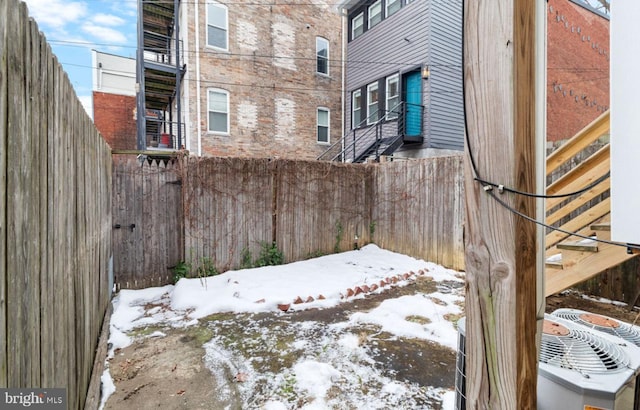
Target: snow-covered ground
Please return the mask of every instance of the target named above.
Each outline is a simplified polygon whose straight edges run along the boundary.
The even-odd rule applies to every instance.
[[[369,311],[352,313],[346,321],[328,326],[314,321],[302,321],[291,325],[286,331],[293,333],[294,341],[281,354],[294,354],[296,359],[293,365],[272,374],[257,371],[258,359],[235,348],[225,340],[225,332],[214,329],[214,336],[205,346],[206,353],[205,362],[221,385],[225,383],[217,369],[224,366],[233,369],[241,383],[236,384],[245,403],[253,408],[276,410],[291,408],[293,402],[305,409],[346,408],[372,409],[385,408],[429,408],[415,398],[423,396],[441,403],[443,409],[453,409],[454,391],[391,379],[385,370],[375,366],[372,348],[363,348],[363,337],[375,347],[375,339],[356,330],[357,326],[372,326],[390,337],[433,341],[450,349],[456,349],[457,335],[455,324],[448,318],[462,314],[462,286],[443,286],[435,292],[425,294],[419,293],[386,300]],[[361,249],[283,265],[232,271],[213,277],[197,279],[182,279],[174,286],[122,291],[114,298],[110,329],[111,357],[115,349],[124,348],[133,341],[127,333],[136,328],[160,325],[174,327],[190,326],[200,323],[199,319],[221,312],[233,312],[250,318],[252,313],[266,312],[287,315],[286,311],[331,308],[343,302],[383,292],[391,286],[404,286],[421,277],[429,277],[439,284],[463,282],[463,275],[438,265],[381,249],[373,244]],[[270,343],[270,331],[251,321],[246,330],[247,334],[259,335],[260,343]],[[107,369],[103,375],[103,403],[114,388]],[[262,395],[256,395],[255,383],[263,382]],[[163,337],[161,331],[150,336]],[[338,399],[334,391],[342,392]],[[345,391],[349,399],[344,403]]]

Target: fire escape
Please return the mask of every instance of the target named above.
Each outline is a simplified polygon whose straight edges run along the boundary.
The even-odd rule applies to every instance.
[[[137,29],[138,43],[136,72],[137,84],[137,149],[142,150],[176,150],[183,147],[185,135],[184,124],[182,120],[181,89],[186,67],[184,63],[182,42],[179,35],[179,0],[138,0],[138,24]]]

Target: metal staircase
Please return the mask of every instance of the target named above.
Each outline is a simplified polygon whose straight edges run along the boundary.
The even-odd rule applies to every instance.
[[[322,154],[317,158],[318,160],[360,163],[370,161],[379,161],[381,156],[391,155],[404,144],[413,143],[422,143],[422,135],[407,137],[405,130],[407,126],[407,108],[409,104],[405,102],[400,102],[380,118],[373,122],[371,117],[362,121],[357,128],[353,129],[337,142],[333,144]],[[423,106],[417,106],[420,111],[420,125]],[[376,118],[379,113],[375,113]]]

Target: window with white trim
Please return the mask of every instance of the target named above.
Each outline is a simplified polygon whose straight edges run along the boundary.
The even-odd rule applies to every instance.
[[[316,72],[322,74],[329,75],[329,42],[327,39],[320,37],[316,37],[316,47],[317,65]]]
[[[386,4],[385,17],[387,18],[392,15],[396,13],[401,7],[401,0],[386,0]]]
[[[361,12],[352,19],[352,27],[351,38],[354,39],[363,34],[364,32],[364,14],[365,13]]]
[[[382,19],[382,0],[378,0],[370,5],[368,9],[368,29],[370,29],[380,22]]]
[[[387,118],[392,119],[397,118],[399,113],[397,111],[401,108],[397,106],[399,102],[399,79],[398,74],[396,74],[386,78],[386,100],[385,104],[387,113]]]
[[[376,123],[379,117],[378,110],[378,81],[372,83],[367,86],[367,124],[371,124]]]
[[[228,10],[226,6],[215,2],[209,1],[207,4],[207,46],[210,46],[224,50],[228,50]]]
[[[330,141],[330,110],[326,108],[317,108],[317,143],[328,144]]]
[[[214,133],[229,134],[229,94],[227,91],[218,89],[208,89],[208,100],[207,104],[208,110],[208,131]]]
[[[360,89],[359,89],[352,92],[352,129],[358,128],[361,124],[363,119],[362,116],[362,93]]]

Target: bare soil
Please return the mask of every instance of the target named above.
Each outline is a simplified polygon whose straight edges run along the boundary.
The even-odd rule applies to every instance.
[[[242,372],[230,365],[221,370],[225,380],[216,377],[205,364],[203,344],[211,340],[213,336],[224,337],[224,342],[241,352],[246,348],[248,355],[259,356],[258,370],[277,372],[295,362],[301,352],[284,348],[294,342],[292,328],[301,322],[316,322],[327,326],[346,321],[353,312],[372,310],[386,299],[409,294],[447,291],[464,285],[453,283],[437,284],[427,279],[421,279],[407,286],[394,288],[385,292],[350,301],[330,309],[293,311],[283,314],[279,312],[255,314],[218,314],[202,319],[199,325],[178,329],[154,327],[136,330],[136,340],[131,346],[116,352],[108,365],[117,390],[107,401],[105,409],[245,409],[236,386],[244,382]],[[376,366],[398,380],[418,383],[422,386],[431,386],[452,389],[454,385],[456,352],[437,344],[422,340],[390,337],[372,327],[364,325],[359,330],[363,344],[369,348]],[[638,319],[638,310],[631,311],[627,308],[583,298],[580,293],[567,292],[547,298],[547,313],[564,306],[606,315],[631,323]],[[426,395],[420,408],[440,409],[441,403]],[[266,343],[255,329],[267,329],[275,336]],[[148,337],[157,331],[163,331],[165,337]],[[308,333],[307,337],[314,338],[320,336]],[[224,383],[225,394],[219,394],[222,388]],[[298,407],[305,402],[300,400]]]
[[[546,300],[546,312],[551,313],[555,310],[561,308],[571,308],[578,309],[607,316],[629,323],[634,323],[638,325],[640,321],[639,317],[640,313],[639,309],[631,309],[627,306],[621,306],[617,304],[595,301],[593,297],[585,298],[581,293],[570,290],[557,295],[550,296]]]
[[[347,321],[351,314],[360,311],[368,311],[376,307],[386,299],[419,293],[447,292],[462,287],[461,283],[436,283],[427,278],[422,278],[406,286],[392,288],[381,294],[372,294],[363,299],[355,299],[332,308],[254,314],[220,313],[201,319],[199,325],[178,329],[155,327],[139,329],[131,334],[136,340],[132,345],[115,353],[109,364],[110,372],[117,389],[108,399],[105,409],[240,409],[247,408],[234,387],[243,382],[243,373],[231,364],[222,369],[226,380],[219,380],[205,365],[203,344],[216,335],[238,352],[260,357],[254,364],[257,371],[276,373],[293,365],[301,353],[288,347],[294,343],[295,326],[302,322],[320,323],[304,336],[312,339],[321,337],[322,328]],[[375,326],[363,325],[358,331],[361,341],[369,349],[377,367],[383,369],[387,375],[397,380],[416,383],[420,385],[452,389],[454,385],[456,352],[435,343],[424,340],[397,338],[379,331]],[[440,409],[441,402],[424,394],[421,408]],[[273,338],[266,342],[262,333],[254,329],[268,329]],[[158,330],[167,336],[159,337],[148,337]],[[306,404],[301,398],[298,405]],[[258,392],[263,387],[255,386]],[[227,392],[221,395],[222,388]]]

